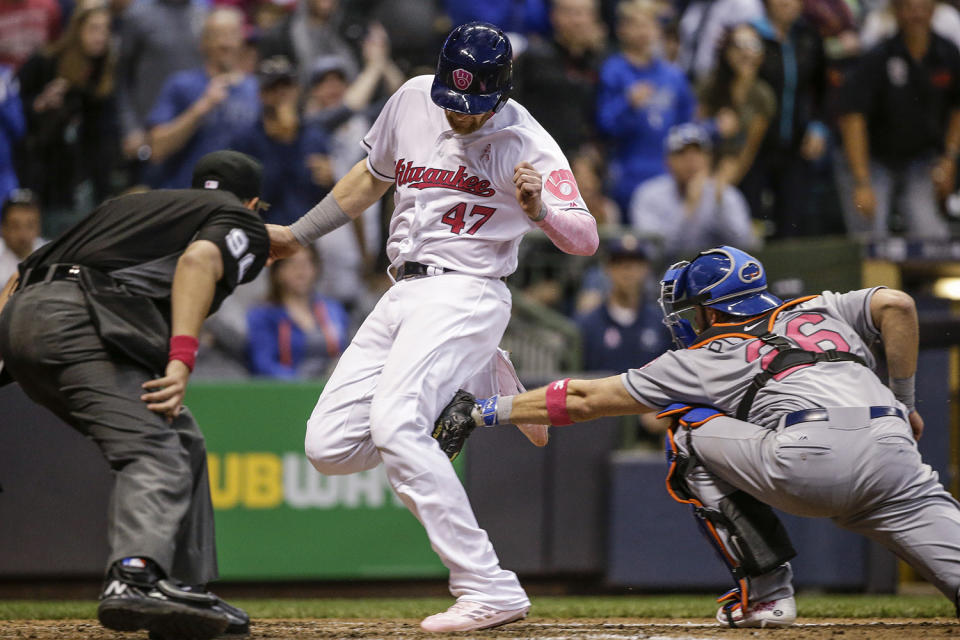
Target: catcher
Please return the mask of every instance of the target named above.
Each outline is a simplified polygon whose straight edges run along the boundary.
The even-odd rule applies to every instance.
[[[784,302],[767,292],[765,271],[759,260],[733,247],[723,246],[700,253],[693,261],[674,264],[662,278],[660,303],[677,347],[640,369],[598,380],[560,380],[521,395],[481,399],[471,404],[462,396],[442,414],[436,435],[447,452],[458,450],[471,427],[456,426],[460,420],[472,420],[474,427],[523,422],[562,426],[606,416],[637,414],[657,410],[676,421],[667,438],[668,490],[677,501],[691,505],[699,523],[727,563],[736,586],[721,599],[716,620],[732,627],[788,626],[797,617],[790,559],[796,554],[772,507],[801,516],[831,518],[838,526],[866,535],[895,552],[956,605],[960,583],[960,506],[941,485],[935,472],[921,460],[916,445],[924,424],[913,403],[919,325],[913,300],[905,293],[880,287],[841,294],[829,292]],[[876,361],[870,346],[882,345],[891,379],[885,386],[873,371]]]

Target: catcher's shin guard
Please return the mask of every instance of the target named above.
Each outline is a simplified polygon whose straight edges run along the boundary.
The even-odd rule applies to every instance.
[[[669,467],[666,485],[671,496],[679,502],[691,505],[697,523],[704,536],[711,544],[732,575],[735,587],[717,599],[727,607],[742,607],[745,611],[749,602],[748,578],[765,574],[797,555],[785,529],[771,508],[741,490],[724,497],[715,508],[705,507],[690,489],[685,476],[698,464],[695,458],[676,450],[673,430],[668,430],[666,441],[666,450]],[[706,421],[701,416],[689,421],[683,416],[682,421],[699,425]],[[725,531],[729,544],[725,542],[718,530]],[[693,455],[692,442],[687,441],[687,450]]]

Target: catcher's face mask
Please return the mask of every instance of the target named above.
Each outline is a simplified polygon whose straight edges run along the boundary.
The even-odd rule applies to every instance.
[[[690,261],[682,261],[672,265],[666,272],[661,281],[661,289],[659,303],[664,317],[663,322],[671,333],[676,348],[683,349],[688,347],[695,343],[697,335],[693,322],[695,314],[694,301],[686,299],[684,288],[686,272],[690,265]]]

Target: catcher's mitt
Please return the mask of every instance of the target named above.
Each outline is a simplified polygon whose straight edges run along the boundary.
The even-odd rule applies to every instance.
[[[443,409],[436,422],[432,437],[438,441],[441,449],[448,457],[452,461],[457,457],[471,433],[483,420],[478,418],[479,414],[479,406],[476,402],[475,396],[461,389],[456,392],[454,397]]]

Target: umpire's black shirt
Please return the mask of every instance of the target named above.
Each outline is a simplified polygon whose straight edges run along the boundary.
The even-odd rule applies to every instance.
[[[901,34],[897,33],[865,54],[843,90],[842,113],[863,113],[867,123],[871,156],[890,164],[942,153],[946,129],[951,111],[960,107],[960,52],[954,44],[933,32],[926,55],[918,61],[911,57]]]
[[[264,224],[256,212],[246,209],[232,193],[216,190],[187,189],[183,190],[161,190],[123,196],[108,200],[54,241],[42,247],[25,259],[19,267],[21,277],[29,268],[40,269],[56,264],[78,264],[110,275],[125,286],[129,293],[152,298],[165,316],[169,318],[169,299],[177,260],[193,240],[209,240],[218,246],[223,260],[223,276],[217,284],[210,312],[214,312],[237,285],[253,280],[263,267],[269,254],[269,240]]]

